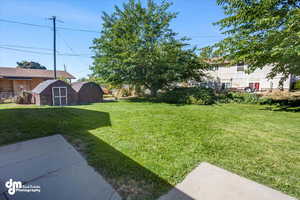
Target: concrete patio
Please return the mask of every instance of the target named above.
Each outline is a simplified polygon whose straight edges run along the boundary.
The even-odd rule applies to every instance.
[[[0,199],[9,200],[64,200],[68,199],[77,200],[97,200],[101,199],[114,200],[121,200],[121,198],[109,184],[91,167],[87,163],[81,155],[60,135],[41,138],[6,146],[0,148]],[[17,181],[21,181],[23,185],[32,185],[40,187],[40,192],[17,192],[13,195],[9,195],[4,183],[10,179]]]
[[[245,178],[239,176],[230,172],[205,162],[202,163],[187,176],[182,183],[179,184],[173,189],[168,193],[160,198],[159,200],[227,200],[296,200],[296,199],[270,188]],[[184,192],[185,196],[181,196]]]

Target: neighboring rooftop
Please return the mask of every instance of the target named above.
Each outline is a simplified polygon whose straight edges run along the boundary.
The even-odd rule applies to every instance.
[[[221,65],[226,65],[231,64],[230,61],[226,60],[223,59],[225,58],[219,57],[215,57],[211,58],[204,61],[208,63],[208,64]]]
[[[52,70],[31,69],[27,69],[8,67],[0,67],[0,77],[6,78],[13,77],[17,77],[36,78],[54,78],[54,71]],[[57,78],[75,79],[75,77],[67,72],[63,71],[57,70]]]

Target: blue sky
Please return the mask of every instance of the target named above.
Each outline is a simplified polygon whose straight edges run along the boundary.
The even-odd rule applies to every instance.
[[[101,17],[102,10],[108,13],[114,12],[114,5],[120,5],[126,0],[1,0],[0,7],[0,19],[10,20],[42,25],[51,26],[51,21],[46,19],[55,15],[58,19],[64,22],[56,25],[60,26],[78,29],[84,29],[100,31],[102,22]],[[27,60],[37,61],[49,69],[53,69],[53,58],[51,54],[53,32],[49,28],[28,26],[3,22],[0,21],[0,47],[20,49],[20,46],[24,46],[22,50],[42,52],[49,55],[40,55],[32,53],[19,52],[7,49],[0,48],[0,66],[11,67],[16,66],[16,61]],[[187,36],[191,38],[191,44],[201,47],[211,44],[219,40],[223,37],[217,27],[211,24],[224,17],[222,9],[216,5],[216,0],[171,0],[174,4],[170,10],[179,12],[178,17],[172,22],[171,27],[182,36]],[[92,53],[89,48],[92,44],[92,40],[100,35],[99,33],[94,33],[64,30],[58,30],[57,39],[57,50],[62,53],[75,54],[81,54],[81,56],[57,56],[57,68],[62,70],[65,64],[68,71],[78,78],[84,77],[88,74],[90,74],[89,67],[92,63],[90,56]]]

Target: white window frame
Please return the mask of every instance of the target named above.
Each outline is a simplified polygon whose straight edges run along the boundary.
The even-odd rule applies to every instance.
[[[59,98],[60,103],[59,106],[63,106],[62,105],[61,99],[63,98],[66,98],[66,105],[68,104],[68,100],[67,95],[68,97],[67,92],[67,87],[52,87],[52,97],[54,107],[55,105],[55,98]],[[62,96],[61,93],[61,89],[65,89],[66,91],[66,92],[65,96]],[[55,96],[54,89],[58,89],[59,93],[59,95],[57,96]]]

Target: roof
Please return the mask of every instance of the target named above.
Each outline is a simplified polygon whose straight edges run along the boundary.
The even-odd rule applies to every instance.
[[[72,85],[71,85],[73,89],[77,92],[79,92],[82,87],[86,84],[92,84],[97,85],[102,91],[102,88],[97,84],[93,82],[74,82],[76,83],[72,83]]]
[[[59,81],[61,80],[47,80],[42,82],[33,89],[32,92],[33,93],[39,94],[43,91],[50,85],[55,82]]]
[[[54,71],[52,70],[31,69],[27,69],[8,67],[0,67],[0,77],[6,78],[7,77],[21,77],[40,78],[54,78]],[[75,77],[67,72],[63,71],[57,70],[57,77],[60,78],[75,79]]]
[[[214,57],[212,58],[207,59],[203,62],[205,62],[209,64],[214,64],[221,65],[219,64],[224,64],[226,65],[231,63],[227,60],[223,60],[225,59],[222,57]]]
[[[76,83],[72,83],[72,87],[76,92],[80,92],[79,91],[82,87],[84,84],[89,83],[87,82],[74,82]]]

